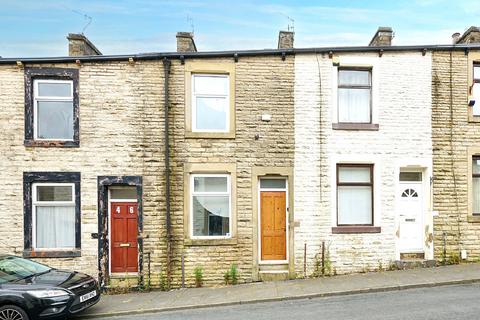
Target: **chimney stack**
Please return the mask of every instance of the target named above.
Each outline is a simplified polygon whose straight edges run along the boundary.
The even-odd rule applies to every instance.
[[[279,32],[278,43],[278,49],[290,49],[294,48],[294,32],[292,31],[281,31]]]
[[[466,30],[462,36],[460,36],[456,39],[454,38],[455,41],[454,44],[476,44],[480,43],[480,28],[478,27],[472,26]],[[452,36],[452,38],[457,34],[457,33]]]
[[[457,33],[452,34],[452,44],[455,44],[453,45],[457,44],[457,43],[460,38],[461,34],[459,32],[455,32]]]
[[[373,47],[378,46],[391,46],[392,38],[393,40],[394,34],[392,28],[388,27],[379,27],[377,31],[368,45]]]
[[[67,37],[69,44],[69,56],[78,56],[99,55],[103,55],[88,38],[83,34],[79,34],[69,33]]]
[[[176,36],[177,42],[177,52],[197,52],[197,50],[193,37],[193,33],[189,32],[177,32]]]

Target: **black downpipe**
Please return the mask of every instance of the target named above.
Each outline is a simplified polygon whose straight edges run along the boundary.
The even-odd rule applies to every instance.
[[[164,115],[165,119],[164,124],[164,133],[165,163],[165,178],[166,188],[165,192],[166,208],[166,215],[167,259],[167,284],[170,288],[171,278],[172,246],[171,242],[172,240],[170,208],[170,153],[169,146],[170,148],[169,139],[169,76],[171,65],[171,61],[165,57],[163,60],[164,72]]]

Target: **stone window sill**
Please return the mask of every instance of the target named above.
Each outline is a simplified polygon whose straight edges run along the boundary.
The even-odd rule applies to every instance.
[[[467,220],[468,222],[473,223],[480,223],[480,215],[468,215]]]
[[[228,239],[185,239],[184,241],[184,245],[187,246],[216,246],[237,245],[238,243],[237,238],[230,238]]]
[[[332,129],[335,130],[354,130],[373,131],[378,131],[379,129],[379,124],[361,123],[332,123]]]
[[[470,114],[469,113],[468,122],[471,123],[480,123],[480,116],[474,116]]]
[[[51,140],[47,141],[29,140],[25,140],[23,144],[27,147],[79,147],[79,141],[57,141]]]
[[[189,131],[185,132],[185,138],[197,138],[216,139],[235,139],[235,133],[233,132],[187,132]]]
[[[73,250],[46,250],[42,251],[30,250],[24,250],[23,255],[23,257],[28,258],[63,258],[80,257],[81,255],[81,250],[79,249],[75,249]]]
[[[369,233],[381,233],[381,227],[369,226],[340,226],[338,227],[332,227],[332,233],[335,234],[350,234]]]

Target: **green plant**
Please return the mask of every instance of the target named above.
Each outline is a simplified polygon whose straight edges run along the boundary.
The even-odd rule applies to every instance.
[[[460,255],[458,253],[454,252],[452,252],[450,256],[448,258],[447,264],[451,265],[456,264],[460,264]]]
[[[381,260],[379,260],[378,263],[378,271],[380,272],[384,271],[384,269],[383,264]]]
[[[202,267],[195,267],[194,272],[195,281],[195,285],[198,289],[198,287],[202,287],[203,283],[203,271]]]
[[[239,274],[238,269],[236,264],[232,264],[230,268],[228,269],[224,275],[224,280],[226,285],[230,284],[235,285],[238,283]]]
[[[163,273],[164,272],[160,272],[159,277],[159,287],[161,291],[169,291],[170,289],[170,288],[167,282]]]
[[[239,274],[238,269],[236,264],[232,264],[231,268],[230,266],[230,272],[231,282],[234,286],[235,285],[238,283],[238,278]]]

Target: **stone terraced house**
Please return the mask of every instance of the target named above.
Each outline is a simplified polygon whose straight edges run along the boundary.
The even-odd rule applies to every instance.
[[[392,29],[380,27],[368,47],[354,47],[293,49],[293,32],[279,32],[278,49],[213,52],[198,52],[191,33],[177,33],[177,52],[104,56],[84,35],[69,34],[69,56],[49,58],[0,58],[0,218],[0,251],[32,258],[56,267],[73,269],[97,276],[103,288],[126,286],[193,286],[195,267],[202,267],[205,285],[221,284],[228,269],[236,264],[241,282],[292,278],[331,273],[345,273],[379,269],[404,259],[442,260],[444,238],[449,256],[466,254],[465,259],[479,258],[479,230],[476,230],[476,160],[480,147],[475,145],[477,114],[471,95],[478,94],[476,61],[479,57],[475,28],[470,29],[451,46],[391,46]]]

